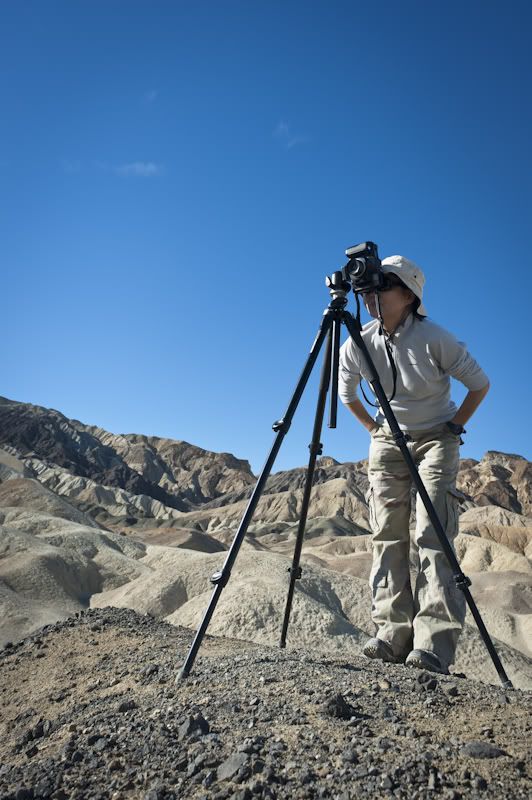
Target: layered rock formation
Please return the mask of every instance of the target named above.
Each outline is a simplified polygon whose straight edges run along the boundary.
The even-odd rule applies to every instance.
[[[70,420],[57,411],[0,398],[0,446],[7,446],[37,470],[42,469],[42,465],[62,468],[63,473],[90,480],[92,485],[119,488],[132,495],[145,495],[171,508],[184,510],[219,496],[229,491],[240,490],[254,482],[249,463],[237,459],[230,454],[212,453],[184,442],[133,434],[115,435],[100,428],[87,426],[76,420]],[[58,492],[67,494],[68,490]]]

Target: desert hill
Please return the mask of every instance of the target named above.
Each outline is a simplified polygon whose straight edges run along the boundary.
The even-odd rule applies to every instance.
[[[125,607],[188,628],[196,628],[212,592],[209,576],[220,567],[242,516],[255,480],[247,463],[228,454],[210,453],[185,443],[132,434],[115,435],[64,417],[58,412],[2,399],[0,403],[0,596],[0,643],[19,640],[41,627],[91,607]],[[463,494],[457,552],[463,568],[473,581],[473,594],[515,685],[532,688],[532,519],[530,515],[530,464],[523,457],[489,451],[480,461],[463,460],[458,485]],[[324,457],[318,465],[302,557],[303,577],[298,583],[289,631],[289,644],[355,657],[372,629],[367,581],[371,560],[365,461],[342,464]],[[211,633],[275,646],[279,637],[306,471],[300,468],[272,474],[210,627]],[[472,621],[468,619],[457,657],[456,670],[490,683],[498,680]]]

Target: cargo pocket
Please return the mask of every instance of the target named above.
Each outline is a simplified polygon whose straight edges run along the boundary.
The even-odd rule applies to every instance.
[[[365,496],[366,501],[368,506],[369,521],[372,533],[376,533],[379,531],[379,527],[377,523],[377,518],[376,513],[374,491],[371,485]]]
[[[373,614],[378,613],[387,616],[388,612],[389,595],[388,588],[388,573],[378,570],[375,575],[371,584],[372,594],[372,610]]]
[[[447,500],[447,521],[446,532],[447,538],[451,541],[455,538],[458,532],[458,525],[459,511],[458,509],[459,501],[464,499],[464,495],[455,488],[453,488],[447,490],[446,502]]]

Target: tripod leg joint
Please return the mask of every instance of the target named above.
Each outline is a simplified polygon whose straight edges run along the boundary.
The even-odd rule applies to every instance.
[[[311,454],[311,455],[316,456],[321,455],[323,452],[323,444],[321,443],[317,443],[311,442],[309,445],[309,450]]]
[[[470,587],[472,583],[471,579],[463,573],[459,573],[454,575],[454,580],[457,587],[463,591],[465,587],[466,588]]]
[[[230,572],[225,572],[224,569],[216,572],[211,576],[210,581],[213,585],[221,585],[223,589],[227,583],[230,577]]]
[[[273,431],[277,433],[277,432],[282,431],[284,435],[288,432],[291,423],[285,420],[286,419],[282,419],[274,422],[272,426]]]
[[[395,441],[396,444],[399,445],[402,443],[406,443],[412,440],[408,433],[404,433],[404,432],[399,430],[397,433],[393,433],[393,437]]]
[[[299,565],[298,567],[294,569],[293,567],[288,567],[287,570],[290,574],[294,574],[296,580],[301,579],[302,575],[302,569]]]

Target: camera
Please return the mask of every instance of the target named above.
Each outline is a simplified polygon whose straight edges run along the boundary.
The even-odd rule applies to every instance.
[[[345,252],[349,259],[348,263],[342,270],[342,276],[344,280],[350,282],[353,290],[356,293],[372,291],[377,291],[383,288],[385,284],[385,274],[381,266],[381,261],[379,258],[377,245],[372,242],[365,242],[347,249]]]

